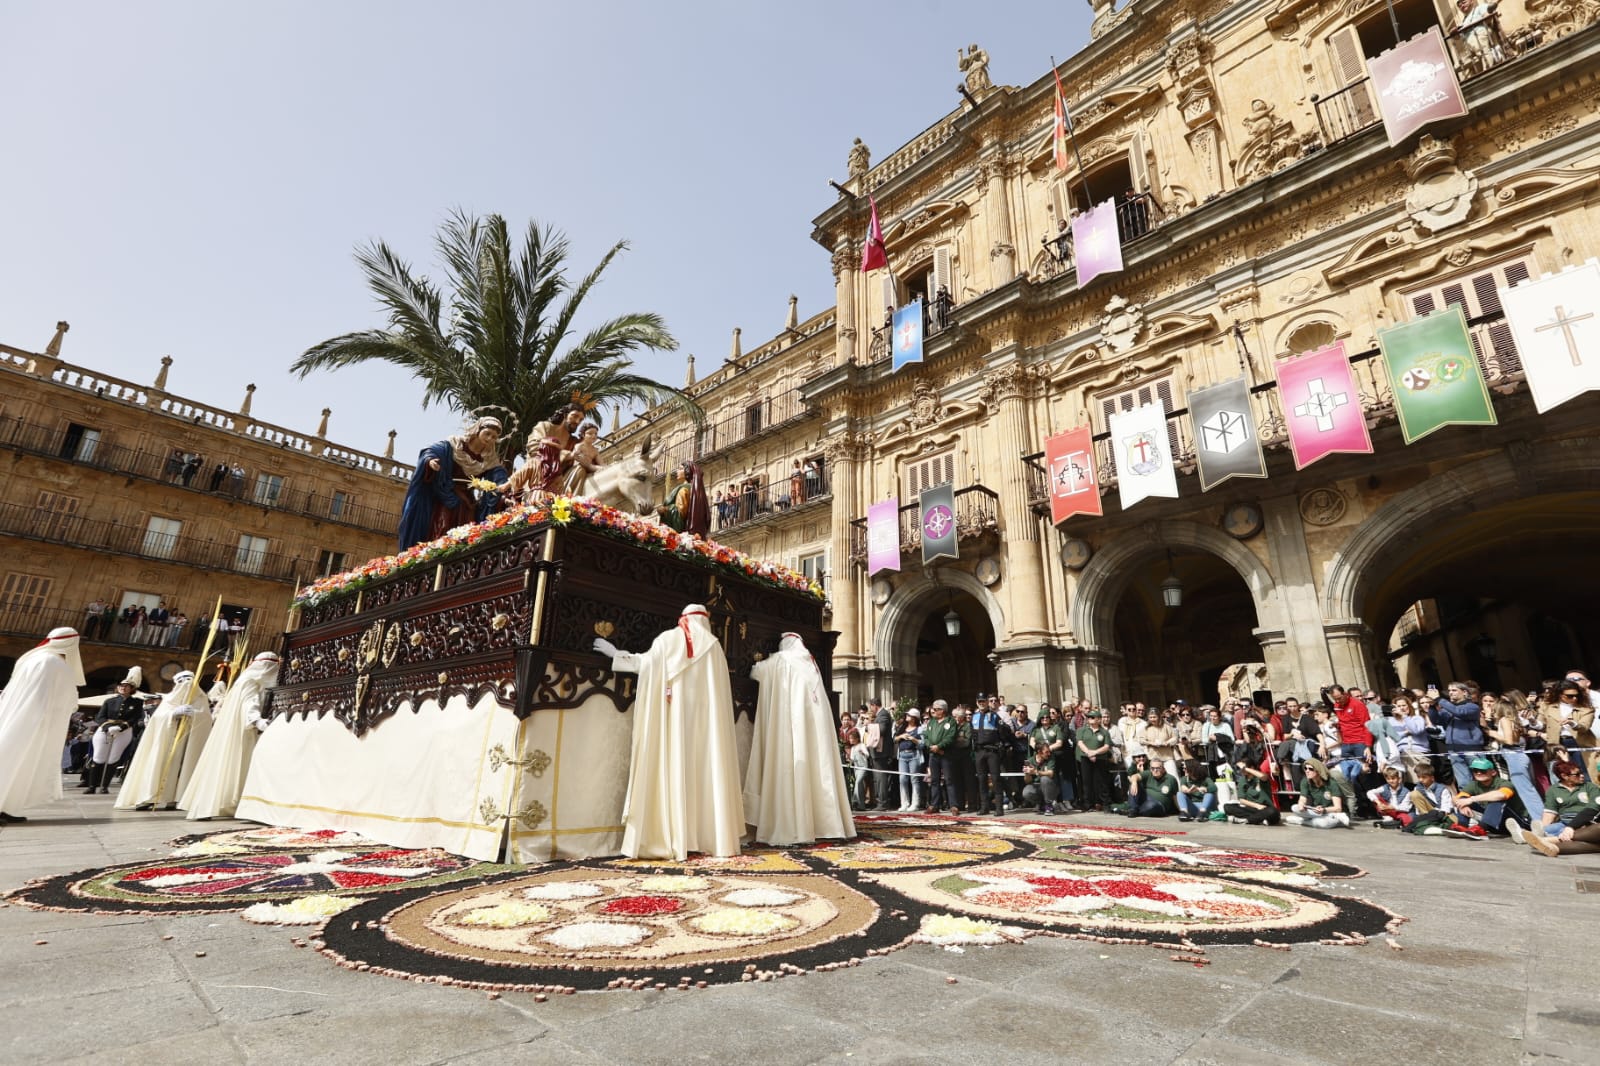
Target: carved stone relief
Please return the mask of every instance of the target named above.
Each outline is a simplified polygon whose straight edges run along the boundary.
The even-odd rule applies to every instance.
[[[1460,170],[1456,163],[1456,151],[1451,141],[1441,141],[1428,134],[1424,134],[1417,148],[1405,161],[1405,167],[1413,182],[1405,200],[1408,215],[1419,227],[1433,234],[1463,222],[1469,217],[1479,185],[1476,175]]]
[[[1251,111],[1242,121],[1248,137],[1234,165],[1235,179],[1241,184],[1283,168],[1301,157],[1303,149],[1301,138],[1297,136],[1292,121],[1277,118],[1275,106],[1257,98],[1252,102]]]
[[[1114,354],[1122,354],[1135,346],[1144,327],[1144,316],[1141,304],[1130,304],[1120,294],[1110,298],[1100,322],[1101,339]]]

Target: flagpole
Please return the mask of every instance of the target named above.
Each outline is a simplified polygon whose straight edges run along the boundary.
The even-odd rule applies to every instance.
[[[1067,104],[1060,82],[1059,72],[1052,54],[1051,59],[1053,75],[1056,81],[1062,103],[1064,123],[1070,139],[1080,175],[1085,187],[1086,196],[1091,209],[1094,205],[1088,174],[1084,166],[1076,139],[1074,125],[1070,115],[1070,108]]]

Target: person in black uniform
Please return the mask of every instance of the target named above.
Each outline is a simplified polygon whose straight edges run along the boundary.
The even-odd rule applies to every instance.
[[[976,801],[978,815],[1003,815],[1004,809],[1001,788],[1001,773],[1004,754],[1014,743],[1014,735],[1011,728],[1001,716],[993,702],[987,703],[980,701],[971,719],[971,741],[977,778]]]

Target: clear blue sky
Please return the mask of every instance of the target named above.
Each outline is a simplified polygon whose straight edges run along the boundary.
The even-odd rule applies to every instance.
[[[679,384],[689,351],[703,374],[721,364],[736,324],[750,347],[780,331],[791,292],[804,319],[834,302],[829,256],[809,239],[810,220],[833,202],[852,137],[862,136],[877,161],[957,105],[957,48],[976,41],[988,51],[996,84],[1028,84],[1087,42],[1089,3],[712,3],[306,2],[255,4],[8,1],[0,5],[6,103],[0,112],[0,342],[40,351],[60,318],[71,322],[64,358],[139,383],[153,382],[161,355],[173,355],[170,391],[232,409],[256,382],[255,417],[309,433],[323,405],[333,408],[330,438],[380,452],[388,429],[399,429],[397,455],[409,456],[456,425],[443,409],[420,410],[417,384],[391,368],[356,368],[297,381],[286,368],[305,347],[340,332],[382,324],[350,255],[355,244],[380,237],[427,273],[437,273],[431,235],[450,208],[503,213],[517,230],[532,217],[567,231],[581,272],[621,237],[633,245],[587,302],[593,317],[642,308],[662,313],[683,349],[640,361],[646,372]]]

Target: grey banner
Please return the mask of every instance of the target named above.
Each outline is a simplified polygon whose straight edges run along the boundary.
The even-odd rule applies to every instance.
[[[1267,477],[1264,459],[1250,403],[1249,389],[1243,376],[1190,392],[1189,403],[1202,491],[1206,491],[1231,477]]]

